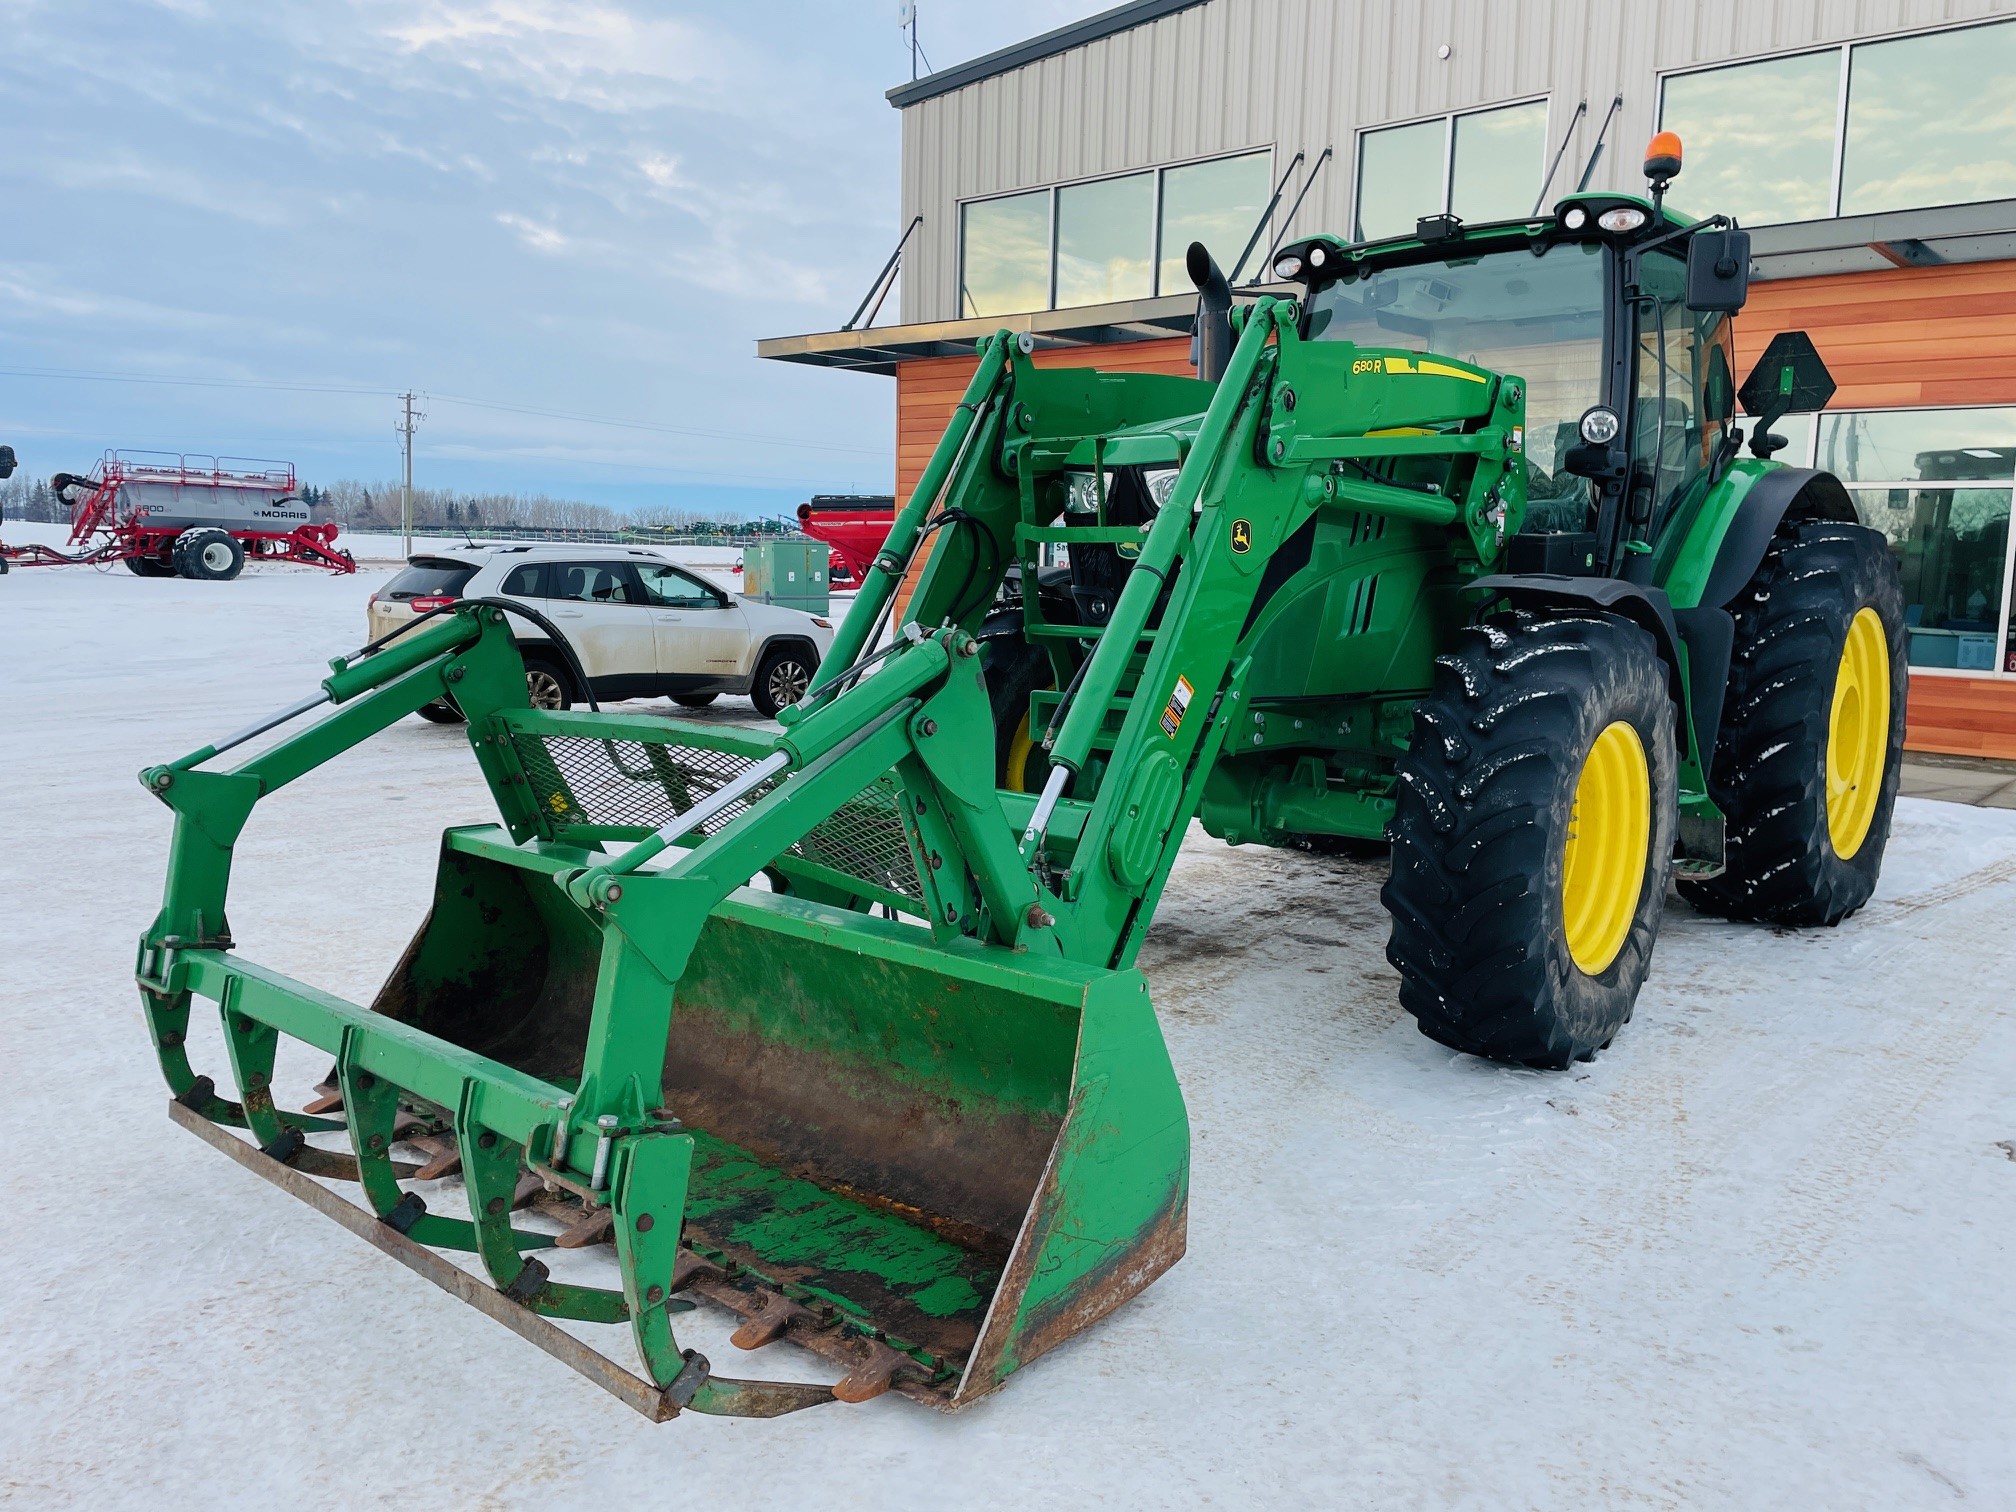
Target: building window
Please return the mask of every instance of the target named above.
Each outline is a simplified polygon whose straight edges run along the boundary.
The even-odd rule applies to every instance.
[[[1271,153],[1262,151],[1120,176],[1063,185],[993,199],[969,201],[961,206],[960,316],[970,318],[1108,303],[1190,291],[1184,258],[1190,241],[1204,241],[1229,274],[1268,206]]]
[[[1038,192],[969,203],[961,208],[961,311],[967,316],[990,316],[1047,307],[1050,286],[1051,192]]]
[[[1839,47],[1671,76],[1663,81],[1659,125],[1682,136],[1687,166],[1678,192],[1689,207],[1728,213],[1750,223],[1776,223],[2016,196],[2016,154],[2001,116],[2009,78],[2016,69],[2016,23],[2000,22]]]
[[[1187,247],[1197,241],[1211,249],[1229,277],[1265,208],[1271,191],[1269,154],[1256,153],[1170,168],[1162,173],[1162,200],[1159,221],[1158,291],[1166,295],[1191,290],[1185,263]]]
[[[1143,173],[1060,188],[1057,192],[1056,306],[1069,307],[1148,297],[1153,293],[1154,174]]]
[[[1473,223],[1530,216],[1541,190],[1546,148],[1547,103],[1536,101],[1364,132],[1359,138],[1356,238],[1362,240],[1409,234],[1420,217],[1447,212]]]
[[[1981,674],[2016,671],[2016,641],[2009,636],[2010,614],[2012,480],[2016,480],[2016,407],[1944,411],[1879,411],[1820,415],[1817,430],[1817,465],[1834,473],[1847,485],[1863,522],[1884,532],[1898,560],[1903,583],[1910,663],[1915,667]]]

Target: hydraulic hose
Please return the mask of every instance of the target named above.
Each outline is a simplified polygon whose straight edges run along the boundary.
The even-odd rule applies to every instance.
[[[601,712],[590,682],[574,650],[563,633],[546,616],[514,601],[488,597],[464,598],[420,613],[413,618],[339,660],[352,664],[380,650],[428,620],[469,607],[489,607],[516,615],[532,623],[546,633],[562,656],[591,710]]]

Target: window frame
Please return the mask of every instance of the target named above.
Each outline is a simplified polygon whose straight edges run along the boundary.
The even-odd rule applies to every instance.
[[[1390,237],[1359,237],[1363,186],[1363,152],[1366,139],[1382,132],[1438,122],[1443,125],[1441,187],[1438,210],[1430,213],[1449,214],[1453,185],[1456,126],[1457,119],[1538,104],[1546,106],[1540,176],[1536,183],[1536,195],[1544,192],[1547,154],[1546,145],[1552,141],[1554,111],[1552,91],[1543,91],[1444,112],[1430,112],[1354,128],[1352,147],[1351,181],[1346,220],[1352,231],[1350,241],[1381,241]]]
[[[1842,215],[1843,180],[1853,55],[1857,49],[1949,33],[2016,24],[2016,15],[2003,15],[1948,22],[1835,42],[1786,48],[1710,63],[1685,65],[1656,72],[1655,130],[1666,130],[1665,115],[1668,80],[1736,69],[1752,65],[1831,53],[1837,54],[1836,100],[1827,215],[1815,219],[1839,219]],[[1976,203],[1971,201],[1943,201],[1924,206],[1898,206],[1894,210],[1937,208],[1946,204]],[[1761,225],[1813,223],[1809,221],[1757,222]],[[1894,211],[1856,212],[1882,214]]]
[[[1267,191],[1272,194],[1278,145],[1270,143],[1086,176],[955,199],[956,216],[955,281],[955,319],[994,319],[998,316],[967,314],[968,288],[965,276],[967,222],[966,211],[969,206],[1039,194],[1046,196],[1048,224],[1047,237],[1046,311],[1058,309],[1059,196],[1062,191],[1146,175],[1152,175],[1148,230],[1150,291],[1144,298],[1159,298],[1175,292],[1160,289],[1165,176],[1170,172],[1201,165],[1252,157],[1265,157]]]
[[[2011,524],[2006,534],[1994,665],[1989,670],[1910,665],[1909,676],[1988,678],[2016,685],[2016,672],[2007,670],[2007,658],[2016,645],[2016,634],[2009,629],[2012,607],[2016,607],[2016,479],[1958,480],[1851,480],[1843,478],[1840,485],[1849,493],[1938,489],[2006,490]],[[1825,408],[1813,414],[1805,445],[1796,461],[1789,450],[1778,455],[1785,460],[1810,469],[1818,467],[1822,421],[1828,417],[1845,418],[1862,415],[1923,414],[1950,414],[1969,411],[2008,410],[2016,406],[2002,404]],[[1755,418],[1750,418],[1745,441],[1754,432]]]

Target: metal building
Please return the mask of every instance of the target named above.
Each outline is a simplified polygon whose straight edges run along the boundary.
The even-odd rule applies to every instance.
[[[1279,241],[1319,230],[1369,238],[1409,230],[1417,216],[1446,211],[1472,221],[1525,215],[1578,186],[1638,191],[1641,148],[1654,129],[1678,130],[1687,150],[1674,205],[1735,214],[1754,232],[1755,283],[1737,334],[1745,363],[1781,328],[1809,330],[1840,384],[1827,413],[1786,427],[1789,451],[1836,471],[1900,556],[1911,622],[1913,748],[2016,758],[2016,634],[2011,634],[2016,468],[2016,139],[2003,114],[2016,73],[2016,0],[1139,0],[889,91],[904,124],[899,257],[841,329],[760,342],[761,356],[897,376],[899,492],[912,486],[965,381],[975,340],[1003,326],[1036,334],[1042,362],[1187,372],[1194,295],[1181,271],[1184,247],[1203,239],[1238,284],[1258,284]]]

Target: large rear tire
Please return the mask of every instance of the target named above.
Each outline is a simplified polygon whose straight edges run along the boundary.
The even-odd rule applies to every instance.
[[[1427,1036],[1465,1053],[1552,1069],[1593,1057],[1629,1019],[1649,967],[1670,877],[1676,820],[1675,714],[1667,670],[1649,633],[1609,616],[1539,619],[1521,613],[1467,628],[1457,649],[1438,659],[1433,690],[1416,705],[1411,746],[1400,762],[1391,873],[1382,898],[1393,919],[1387,957],[1401,973],[1400,1001]]]
[[[1703,912],[1786,925],[1835,925],[1869,900],[1878,879],[1900,776],[1907,688],[1903,597],[1896,563],[1882,537],[1866,527],[1825,521],[1787,526],[1732,607],[1736,621],[1731,673],[1710,778],[1710,791],[1727,820],[1724,872],[1715,878],[1680,882],[1682,897]]]

